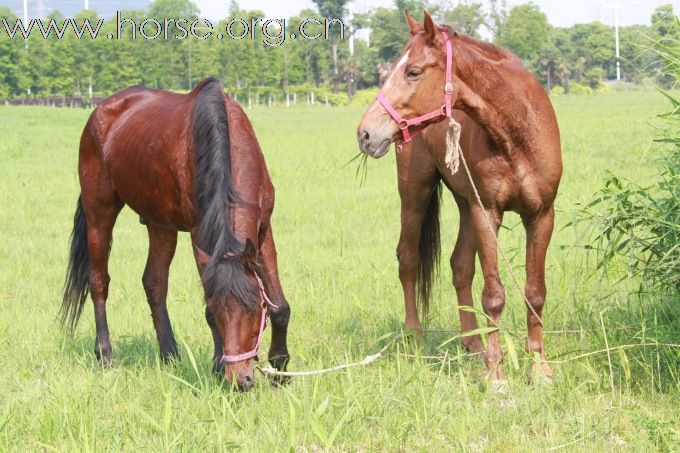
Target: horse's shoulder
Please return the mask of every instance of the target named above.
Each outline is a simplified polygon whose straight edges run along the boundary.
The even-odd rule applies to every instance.
[[[134,86],[118,92],[103,101],[97,107],[93,112],[91,118],[91,124],[94,129],[95,136],[102,142],[103,142],[108,133],[125,112],[149,98],[155,98],[163,91],[157,90],[153,90],[138,86]]]
[[[161,90],[153,90],[138,86],[134,86],[118,92],[106,99],[96,107],[94,114],[100,116],[108,116],[118,114],[125,110],[136,101],[150,97],[155,97]]]

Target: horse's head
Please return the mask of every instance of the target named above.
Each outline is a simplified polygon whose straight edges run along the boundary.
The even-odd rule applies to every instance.
[[[386,154],[391,143],[402,138],[402,132],[397,117],[401,117],[404,121],[432,113],[443,108],[446,80],[446,38],[443,31],[434,22],[428,12],[424,11],[424,24],[420,24],[405,11],[405,17],[410,29],[411,38],[397,62],[392,65],[392,69],[379,93],[383,101],[376,99],[367,110],[358,126],[357,137],[362,151],[376,158],[381,157]],[[446,118],[444,114],[430,118],[417,125],[409,126],[410,133],[420,130],[429,124]],[[456,99],[456,89],[455,84],[447,87],[454,103]],[[391,114],[383,102],[386,102],[395,111]]]
[[[216,371],[224,367],[224,378],[227,383],[234,384],[241,390],[250,390],[254,384],[254,366],[264,329],[267,312],[267,298],[257,273],[256,249],[249,239],[241,256],[225,257],[226,260],[233,260],[231,270],[226,272],[222,277],[232,279],[232,292],[225,297],[211,298],[207,300],[206,316],[208,323],[213,331],[213,337],[217,332],[220,338],[214,338],[216,345],[220,345],[223,352],[222,357],[216,357]],[[198,249],[197,254],[199,263],[206,272],[211,262],[211,257]]]

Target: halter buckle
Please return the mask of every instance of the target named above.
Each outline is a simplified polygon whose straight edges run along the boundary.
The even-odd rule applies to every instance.
[[[408,129],[408,121],[404,119],[403,119],[398,122],[398,126],[401,130],[405,130]]]
[[[444,88],[445,94],[449,94],[449,95],[453,93],[453,85],[451,82],[447,82],[445,85],[445,90]]]

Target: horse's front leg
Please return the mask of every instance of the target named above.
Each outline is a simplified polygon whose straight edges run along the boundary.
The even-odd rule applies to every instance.
[[[427,238],[421,238],[424,222],[428,213],[428,205],[440,202],[432,199],[438,180],[437,170],[434,161],[426,151],[418,153],[418,157],[412,159],[415,145],[408,145],[397,156],[398,184],[401,203],[401,231],[396,253],[399,264],[399,277],[402,285],[405,307],[405,330],[415,335],[418,339],[422,339],[422,329],[418,315],[416,289],[421,265],[421,242]],[[433,250],[434,244],[423,244],[424,248]],[[427,221],[439,221],[433,218]],[[426,284],[420,280],[420,285]],[[433,256],[433,260],[438,258]]]
[[[484,277],[484,285],[482,295],[482,305],[488,320],[488,326],[498,328],[501,314],[505,304],[505,289],[500,279],[497,258],[497,249],[498,245],[496,239],[503,216],[495,209],[485,209],[472,202],[470,207],[471,217],[479,257]],[[488,382],[491,389],[498,391],[505,390],[506,382],[502,367],[503,352],[500,343],[500,333],[498,329],[488,334],[488,342],[485,354],[485,361],[488,372]]]
[[[270,225],[262,235],[260,253],[262,261],[263,281],[267,295],[275,306],[269,308],[269,314],[271,322],[272,332],[272,338],[268,358],[272,366],[281,371],[285,371],[288,362],[290,358],[287,346],[287,330],[291,311],[282,289],[279,277],[277,261],[277,253],[273,237],[273,233]]]
[[[214,344],[213,369],[214,374],[224,375],[224,364],[220,361],[224,353],[223,348],[223,340],[217,328],[215,316],[209,306],[210,302],[206,302],[205,313],[205,318],[207,323],[211,330]],[[203,265],[201,261],[197,231],[192,231],[191,236],[195,261],[200,275],[203,268]]]

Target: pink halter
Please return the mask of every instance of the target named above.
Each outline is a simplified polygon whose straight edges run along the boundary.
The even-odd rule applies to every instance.
[[[259,332],[255,348],[249,352],[236,355],[223,354],[220,360],[220,363],[232,364],[242,362],[248,360],[257,356],[261,342],[267,323],[267,317],[268,305],[274,308],[278,308],[268,297],[264,289],[263,283],[259,276],[255,273],[255,277],[257,281],[261,302],[260,304],[262,313]]]
[[[409,128],[413,126],[417,126],[426,121],[440,117],[452,117],[452,95],[453,91],[452,76],[452,63],[453,57],[452,44],[450,38],[447,33],[442,32],[445,41],[446,49],[446,68],[444,94],[444,103],[442,107],[429,113],[410,119],[405,119],[398,113],[384,96],[379,91],[376,98],[398,125],[402,133],[402,139],[397,142],[398,149],[401,150],[404,144],[409,143],[415,135],[421,131],[410,132]]]

